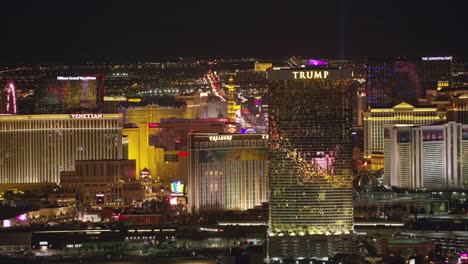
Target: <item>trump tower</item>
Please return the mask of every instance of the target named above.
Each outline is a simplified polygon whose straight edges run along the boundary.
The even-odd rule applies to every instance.
[[[270,124],[269,145],[269,198],[270,204],[268,230],[268,259],[272,261],[310,259],[316,258],[324,260],[337,253],[350,253],[353,246],[352,240],[353,226],[352,183],[352,147],[351,143],[352,123],[351,98],[352,83],[352,71],[345,69],[321,68],[274,68],[267,73],[270,84],[270,107],[269,120]]]

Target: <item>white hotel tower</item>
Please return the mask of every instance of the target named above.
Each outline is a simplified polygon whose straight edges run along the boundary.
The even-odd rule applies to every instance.
[[[89,160],[122,159],[122,116],[118,114],[57,114],[55,115],[0,115],[0,184],[8,183],[12,184],[21,183],[60,183],[60,171],[75,171],[75,160]]]
[[[384,176],[384,181],[391,186],[414,189],[415,188],[441,189],[450,188],[459,188],[464,186],[468,177],[468,126],[453,122],[440,125],[415,126],[389,125],[384,125],[384,155],[385,159]]]
[[[367,158],[371,158],[373,153],[383,153],[384,147],[383,126],[389,124],[403,124],[426,125],[432,124],[432,123],[446,120],[445,112],[439,112],[436,107],[431,107],[417,108],[409,104],[403,102],[391,108],[374,108],[366,110],[363,114],[364,118],[363,124],[364,128],[364,156]]]

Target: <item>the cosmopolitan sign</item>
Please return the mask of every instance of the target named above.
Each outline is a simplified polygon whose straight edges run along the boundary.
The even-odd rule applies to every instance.
[[[425,61],[444,61],[451,60],[454,58],[451,56],[443,56],[439,57],[422,57],[422,60]]]
[[[66,80],[96,80],[96,77],[92,76],[57,76],[57,80],[63,81]]]
[[[76,119],[95,119],[102,118],[103,116],[103,114],[70,114],[71,118]]]
[[[334,69],[281,69],[279,70],[272,70],[267,72],[268,79],[271,81],[284,80],[322,80],[327,79],[331,80],[350,79],[352,78],[352,70]]]

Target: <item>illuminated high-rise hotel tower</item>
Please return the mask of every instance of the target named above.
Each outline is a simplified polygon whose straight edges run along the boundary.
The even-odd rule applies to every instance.
[[[13,184],[11,185],[38,183],[60,183],[60,171],[75,171],[75,160],[105,160],[122,159],[122,114],[51,114],[49,115],[0,115],[0,184]]]
[[[329,256],[337,252],[346,252],[352,246],[350,242],[353,229],[352,182],[352,148],[351,144],[352,122],[351,100],[352,74],[351,70],[331,69],[302,68],[298,69],[274,69],[268,72],[268,78],[270,82],[270,110],[269,114],[270,132],[269,157],[270,158],[269,197],[270,205],[268,235],[268,258],[273,259],[297,259]]]

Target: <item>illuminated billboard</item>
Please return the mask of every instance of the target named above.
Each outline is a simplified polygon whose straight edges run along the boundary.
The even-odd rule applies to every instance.
[[[60,106],[67,110],[72,109],[97,109],[100,104],[98,82],[98,78],[94,76],[57,76],[55,80],[50,80],[47,85],[46,104]]]
[[[431,202],[431,210],[433,214],[448,214],[448,210],[449,206],[448,207],[448,202],[444,201],[439,201],[435,202]]]
[[[441,129],[431,129],[429,130],[423,130],[423,140],[424,142],[431,141],[443,141],[444,139],[444,131]]]
[[[268,70],[268,69],[272,67],[272,63],[262,63],[256,62],[254,66],[254,71],[259,72],[264,72]]]
[[[449,87],[449,81],[444,80],[440,80],[437,82],[437,86],[438,88]]]
[[[183,182],[179,181],[175,181],[170,185],[171,191],[172,193],[177,194],[181,194],[185,193],[185,184]]]
[[[171,197],[170,200],[170,204],[173,205],[177,205],[178,204],[177,199],[177,197]]]

